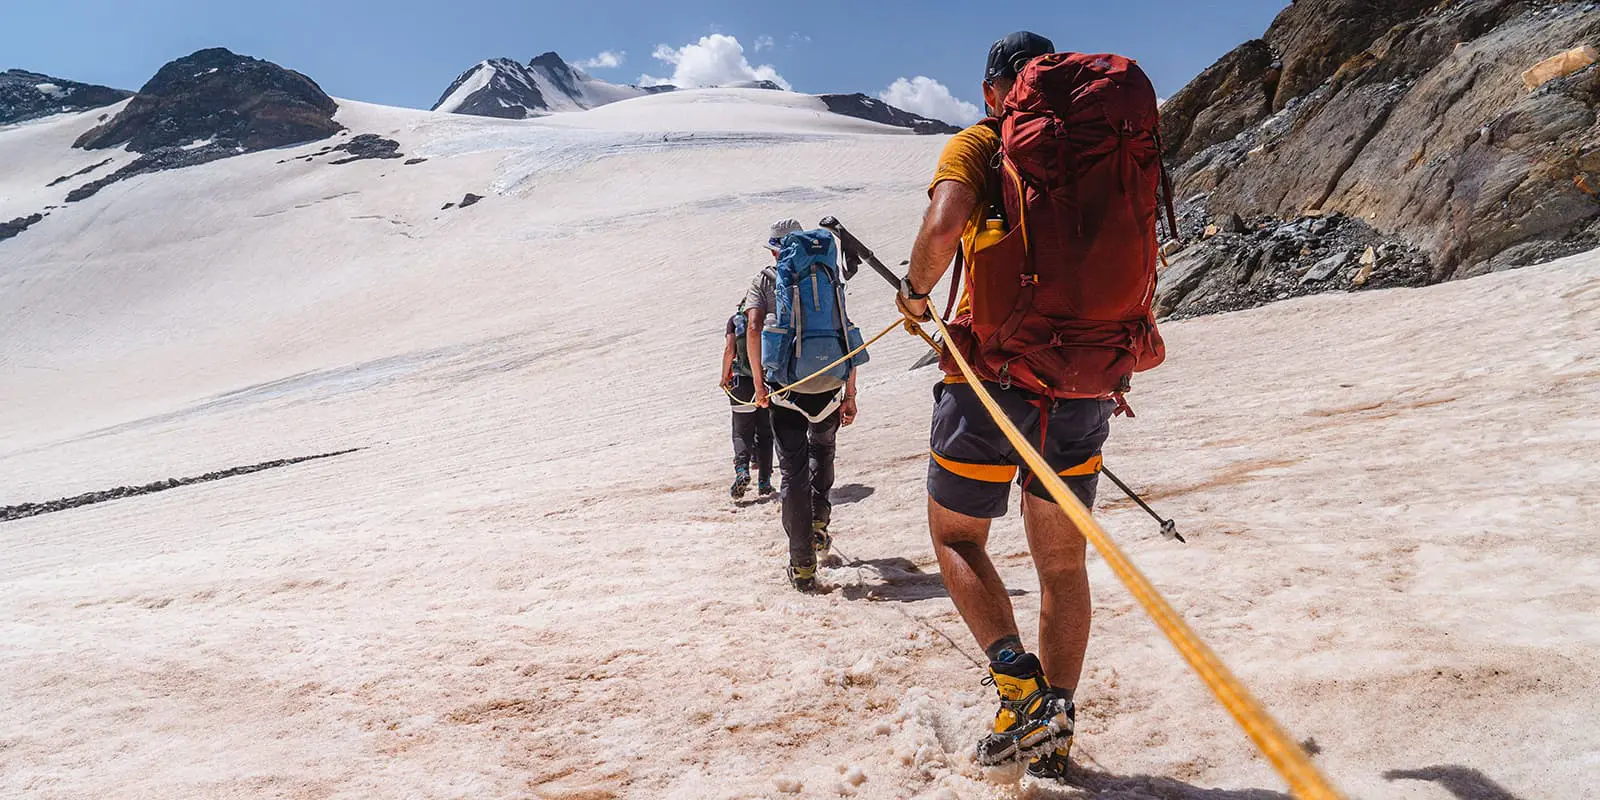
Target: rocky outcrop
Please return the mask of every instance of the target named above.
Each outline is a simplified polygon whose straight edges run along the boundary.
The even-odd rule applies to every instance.
[[[17,69],[0,72],[0,125],[62,113],[81,112],[114,104],[130,97],[134,93],[107,87],[80,83]]]
[[[44,215],[40,213],[35,213],[25,217],[21,217],[5,222],[0,222],[0,242],[15,237],[33,225],[43,221]]]
[[[819,96],[831,112],[897,127],[907,128],[918,134],[951,134],[959,132],[960,128],[941,121],[931,119],[907,112],[864,94],[831,94]]]
[[[1361,221],[1339,214],[1308,216],[1288,221],[1266,216],[1246,218],[1233,214],[1214,219],[1204,217],[1204,198],[1186,205],[1180,216],[1188,247],[1169,247],[1170,265],[1161,274],[1154,305],[1158,316],[1177,318],[1244,309],[1287,298],[1329,291],[1418,286],[1432,282],[1431,263],[1426,254],[1400,237],[1382,234]]]
[[[310,78],[267,61],[242,56],[214,47],[168,63],[146,84],[118,116],[81,136],[74,146],[86,149],[103,149],[126,144],[132,151],[146,153],[205,141],[207,147],[247,152],[324,139],[343,129],[332,118],[339,106]]]
[[[1163,109],[1164,145],[1175,172],[1179,200],[1202,198],[1207,216],[1238,214],[1293,220],[1308,211],[1357,219],[1383,234],[1414,243],[1429,257],[1432,280],[1469,276],[1600,243],[1593,225],[1600,214],[1600,134],[1595,111],[1600,95],[1600,65],[1591,65],[1528,90],[1521,73],[1552,56],[1600,41],[1600,12],[1593,3],[1462,0],[1441,3],[1398,0],[1302,0],[1283,12],[1263,39],[1232,52],[1167,102]]]
[[[339,154],[343,155],[327,162],[334,165],[346,164],[364,160],[377,160],[400,159],[406,157],[399,150],[400,146],[398,142],[369,133],[357,135],[335,145],[330,145],[313,153],[280,160],[280,164],[292,160],[312,162],[321,157]],[[406,163],[425,161],[427,159],[414,159]]]
[[[73,146],[92,150],[124,146],[142,156],[112,174],[72,191],[67,200],[82,200],[110,184],[138,174],[190,166],[241,154],[328,138],[344,128],[332,119],[339,106],[310,78],[266,61],[237,55],[225,49],[214,47],[168,63],[152,78],[116,117],[82,135]]]

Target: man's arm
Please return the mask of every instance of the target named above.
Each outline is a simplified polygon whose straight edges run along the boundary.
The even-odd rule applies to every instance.
[[[846,383],[844,400],[841,405],[841,425],[848,426],[854,422],[858,414],[856,377],[857,370],[851,369]]]
[[[755,389],[754,402],[760,407],[768,404],[768,392],[765,379],[762,354],[762,332],[764,325],[765,310],[759,306],[753,306],[747,310],[747,351],[749,356]]]
[[[721,380],[721,385],[725,387],[731,386],[733,375],[733,365],[736,355],[736,349],[735,334],[730,333],[725,336],[725,346],[722,363]]]
[[[977,208],[978,196],[972,188],[960,181],[946,180],[937,184],[913,247],[908,275],[912,290],[921,293],[930,293],[948,269],[960,245],[961,237]],[[913,300],[901,296],[897,301],[903,311],[919,319],[926,317],[928,310],[927,299]]]

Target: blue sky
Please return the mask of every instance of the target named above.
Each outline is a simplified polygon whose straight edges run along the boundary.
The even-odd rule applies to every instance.
[[[709,33],[736,38],[752,68],[767,65],[797,90],[808,92],[861,91],[879,96],[898,79],[924,76],[949,88],[961,101],[981,102],[977,86],[988,44],[1011,29],[1030,29],[1051,37],[1060,50],[1115,51],[1139,59],[1165,97],[1241,41],[1261,35],[1286,0],[1122,0],[1081,0],[993,3],[979,0],[744,2],[685,0],[672,4],[637,2],[515,2],[511,0],[275,0],[46,0],[35,2],[11,0],[0,11],[0,68],[20,67],[64,78],[136,89],[165,62],[203,47],[220,45],[305,72],[335,96],[401,106],[429,108],[458,73],[484,58],[506,56],[525,61],[545,50],[555,50],[574,63],[605,53],[624,54],[618,67],[591,67],[596,78],[633,83],[645,75],[671,79],[680,66],[654,57],[663,44],[682,62],[728,55],[695,49]],[[713,49],[726,50],[727,40],[715,39]]]

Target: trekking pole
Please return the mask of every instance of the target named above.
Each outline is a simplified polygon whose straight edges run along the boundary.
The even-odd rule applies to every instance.
[[[1143,499],[1106,467],[1102,463],[1101,470],[1117,487],[1160,524],[1161,533],[1167,538],[1176,540],[1182,543],[1186,543],[1186,539],[1177,531],[1175,521],[1168,519],[1164,519]]]
[[[832,232],[840,239],[847,258],[855,257],[863,259],[899,293],[901,280],[876,257],[874,253],[852,234],[834,216],[826,216],[819,222],[819,226]],[[1125,494],[1158,522],[1162,536],[1187,544],[1186,540],[1177,530],[1174,520],[1163,518],[1136,493],[1102,464],[1101,471]],[[911,326],[936,352],[940,351],[940,345],[919,327]]]

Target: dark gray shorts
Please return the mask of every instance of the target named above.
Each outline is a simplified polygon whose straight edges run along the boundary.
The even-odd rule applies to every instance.
[[[971,517],[994,518],[1005,515],[1013,480],[1037,497],[1050,499],[1039,481],[1031,479],[1031,472],[979,400],[972,387],[964,383],[941,383],[935,387],[927,489],[935,502],[948,509]],[[1029,440],[1085,506],[1093,508],[1101,462],[1101,448],[1109,433],[1109,422],[1116,406],[1115,401],[1095,399],[1046,400],[1047,424],[1042,426],[1038,396],[986,382],[985,386],[1018,429]]]

